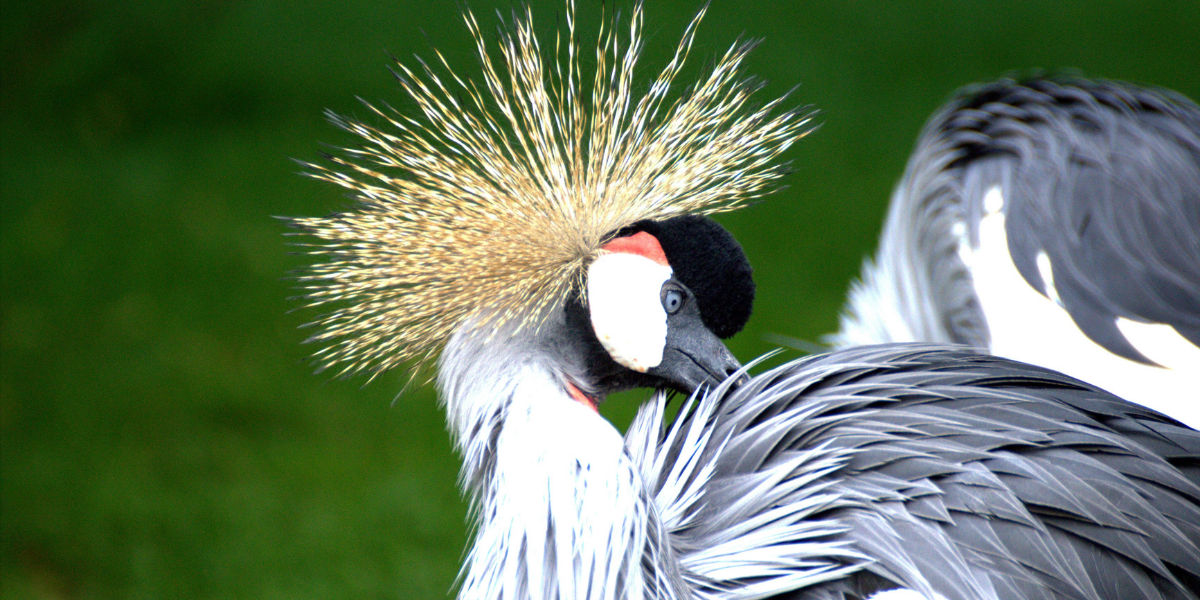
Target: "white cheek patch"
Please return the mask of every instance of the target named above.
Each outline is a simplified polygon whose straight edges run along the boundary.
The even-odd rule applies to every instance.
[[[618,364],[638,372],[643,372],[661,363],[667,335],[667,314],[662,306],[660,295],[663,284],[672,277],[672,268],[641,256],[627,253],[612,253],[598,257],[588,270],[588,304],[594,332],[605,349]]]

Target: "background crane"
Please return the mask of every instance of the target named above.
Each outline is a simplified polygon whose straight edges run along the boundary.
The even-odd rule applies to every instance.
[[[1200,427],[1200,106],[1175,92],[1079,78],[1035,78],[1024,81],[1004,80],[966,90],[931,118],[897,187],[876,258],[865,265],[862,281],[854,286],[835,342],[841,346],[890,341],[933,341],[963,343],[1065,372]]]

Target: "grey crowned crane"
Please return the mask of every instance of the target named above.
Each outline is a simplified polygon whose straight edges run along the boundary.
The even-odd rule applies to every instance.
[[[1006,80],[967,89],[930,119],[894,193],[876,258],[865,265],[861,282],[854,286],[834,344],[840,348],[873,343],[919,341],[968,344],[998,355],[1050,367],[1167,414],[1191,426],[1200,428],[1200,106],[1176,93],[1113,82],[1041,77],[1022,81]]]
[[[597,75],[581,74],[570,3],[557,64],[546,64],[528,12],[500,29],[498,69],[473,15],[465,14],[482,62],[482,81],[464,79],[445,67],[398,68],[399,81],[418,114],[376,110],[379,125],[334,118],[362,143],[312,167],[314,176],[349,190],[357,204],[331,217],[293,219],[320,260],[300,277],[311,304],[331,307],[317,322],[318,360],[347,374],[436,364],[436,383],[462,463],[461,485],[471,501],[476,531],[462,571],[459,598],[519,599],[854,598],[907,594],[928,598],[1197,598],[1200,573],[1200,433],[1065,375],[961,348],[912,344],[865,347],[799,360],[750,378],[720,341],[747,322],[754,294],[750,268],[734,237],[704,215],[735,208],[764,193],[784,171],[775,158],[808,130],[804,113],[779,109],[782,99],[749,108],[756,86],[739,73],[749,45],[733,45],[700,81],[668,100],[704,10],[687,28],[672,62],[637,96],[632,73],[641,48],[642,6],[635,5],[628,23],[609,23],[599,41]],[[639,387],[658,389],[623,438],[595,409],[609,393]],[[691,394],[669,426],[663,423],[669,390]]]

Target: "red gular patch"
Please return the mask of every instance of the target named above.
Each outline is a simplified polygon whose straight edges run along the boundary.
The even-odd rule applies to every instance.
[[[616,253],[627,253],[642,256],[664,266],[670,266],[659,242],[654,236],[644,231],[632,235],[617,238],[602,246],[603,250]]]
[[[598,407],[599,401],[583,393],[578,387],[573,384],[568,382],[567,385],[567,390],[570,396],[576,401],[582,405],[590,409],[598,414]]]

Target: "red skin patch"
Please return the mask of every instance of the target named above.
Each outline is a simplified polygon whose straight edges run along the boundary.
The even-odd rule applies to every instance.
[[[653,235],[643,231],[629,236],[617,238],[604,245],[602,249],[611,252],[627,253],[642,256],[664,266],[670,266],[659,242]]]
[[[598,401],[586,395],[577,387],[575,385],[568,382],[567,385],[567,390],[570,396],[576,401],[590,409],[598,414]]]

